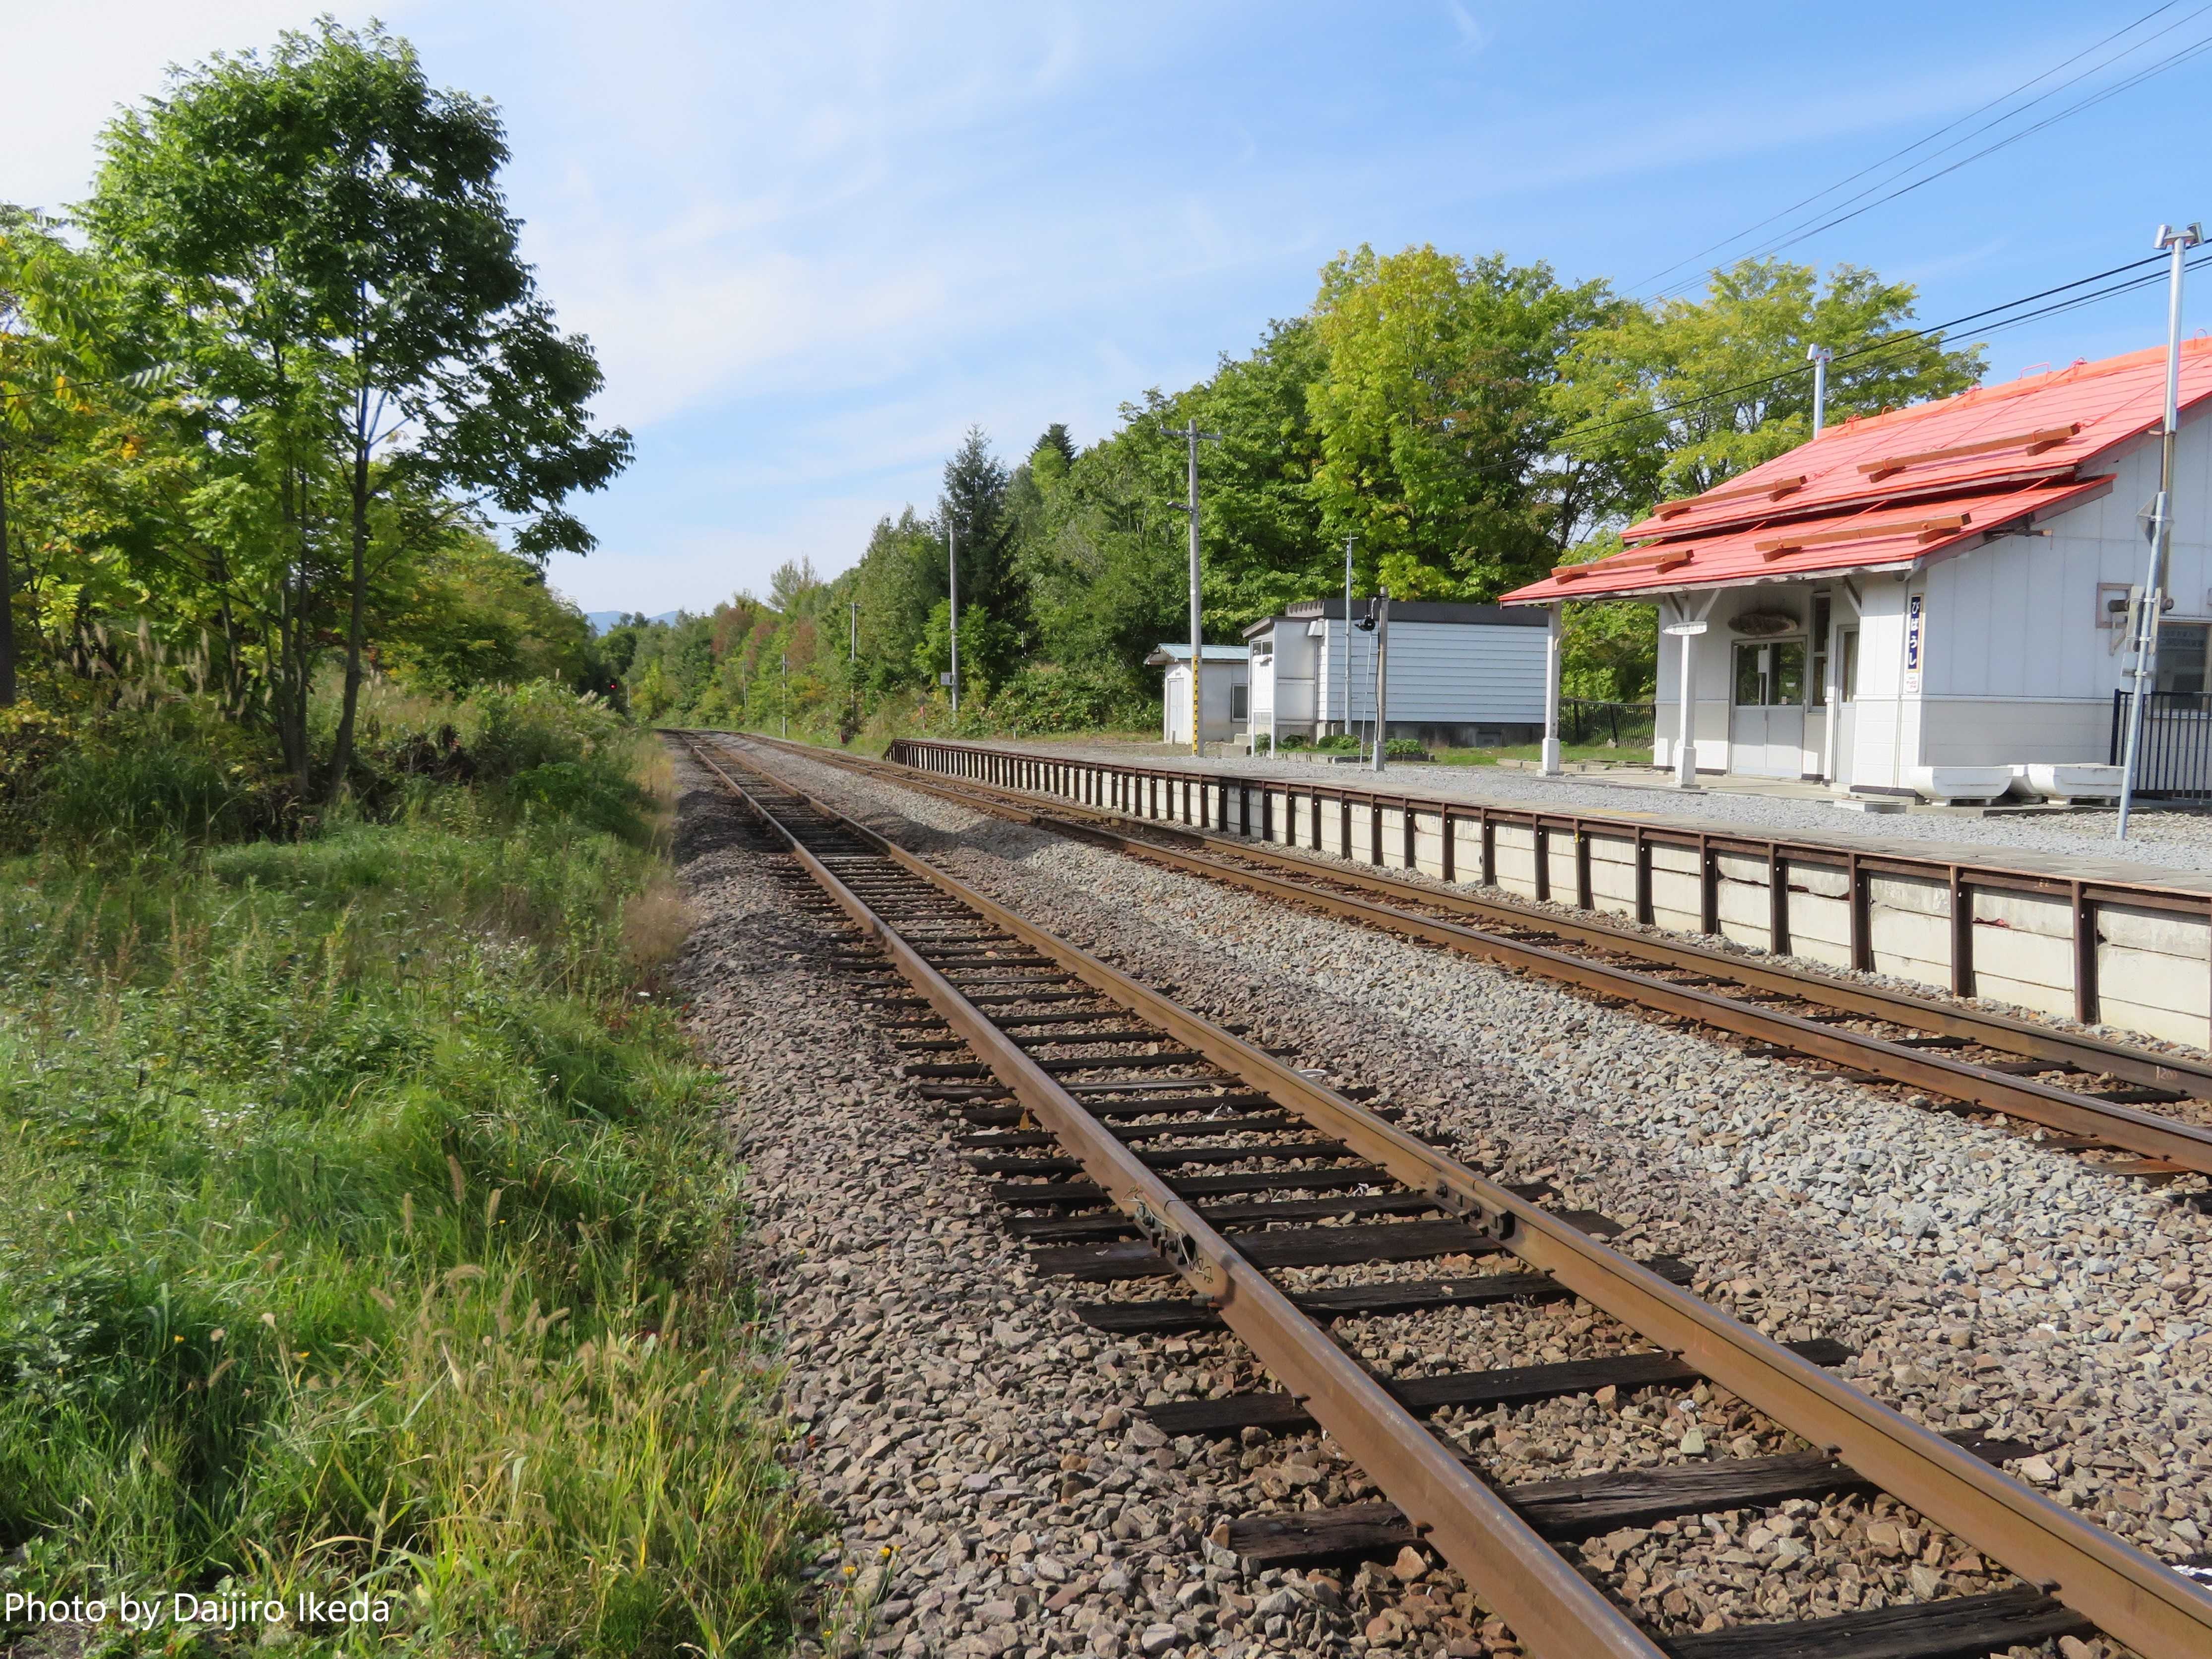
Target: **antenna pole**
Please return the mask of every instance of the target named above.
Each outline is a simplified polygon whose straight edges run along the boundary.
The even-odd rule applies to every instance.
[[[2180,228],[2161,224],[2154,246],[2171,249],[2167,357],[2160,487],[2154,506],[2150,533],[2151,549],[2136,635],[2136,657],[2116,838],[2124,843],[2132,814],[2147,702],[2154,691],[2164,580],[2172,540],[2172,501],[2178,429],[2179,344],[2185,254],[2203,240],[2201,226],[2194,223]]]
[[[1170,509],[1188,514],[1188,556],[1190,664],[1190,744],[1193,756],[1203,756],[1202,686],[1203,639],[1198,447],[1201,441],[1218,441],[1221,434],[1200,431],[1194,415],[1183,428],[1164,428],[1168,434],[1183,439],[1187,445],[1187,501],[1168,503]]]

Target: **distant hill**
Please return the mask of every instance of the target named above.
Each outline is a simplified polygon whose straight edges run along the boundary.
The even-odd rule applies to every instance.
[[[585,613],[595,635],[602,635],[635,613],[618,611],[599,611]],[[677,611],[670,611],[647,618],[652,623],[673,623],[681,613]]]

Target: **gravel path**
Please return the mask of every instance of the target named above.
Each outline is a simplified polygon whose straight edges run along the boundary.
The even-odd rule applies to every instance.
[[[1644,788],[1555,779],[1496,766],[1414,764],[1392,767],[1382,787],[1415,794],[1513,806],[1539,805],[1553,811],[1640,815],[1719,823],[1790,836],[1876,842],[1916,842],[1984,850],[1994,848],[2139,865],[2147,882],[2172,869],[2212,874],[2212,815],[2147,809],[2134,817],[2124,853],[2115,841],[2116,812],[2094,811],[1978,817],[1930,813],[1887,814],[1869,818],[1846,814],[1827,802],[1707,791],[1692,795],[1662,787]],[[1297,760],[1210,758],[1200,764],[1186,756],[1159,756],[1146,745],[994,742],[989,745],[1079,758],[1310,780],[1316,772],[1332,784],[1368,788],[1376,781],[1365,769]]]
[[[905,835],[988,890],[1215,1016],[1253,1021],[1256,1035],[1381,1087],[1469,1158],[1633,1223],[1629,1244],[1692,1260],[1704,1292],[1784,1338],[1832,1334],[1862,1349],[1851,1372],[1869,1389],[1938,1426],[2008,1433],[2054,1449],[2021,1472],[2160,1554],[2192,1555],[2212,1528],[2212,1334],[2204,1215],[2010,1138],[1745,1058],[1704,1038],[1594,1008],[1547,986],[1261,902],[819,766],[778,759],[778,769]],[[1254,1384],[1249,1363],[1227,1341],[1103,1342],[1072,1321],[1061,1291],[1027,1281],[941,1127],[888,1078],[895,1061],[815,967],[823,922],[798,910],[753,851],[714,841],[715,804],[687,797],[689,874],[702,921],[685,965],[704,1042],[736,1081],[765,1282],[781,1302],[808,1476],[844,1524],[856,1600],[880,1597],[870,1650],[907,1654],[1489,1652],[1498,1633],[1451,1575],[1407,1556],[1397,1573],[1249,1575],[1206,1539],[1221,1519],[1257,1507],[1345,1500],[1364,1488],[1322,1439],[1163,1444],[1132,1407]],[[1677,1630],[1990,1587],[1980,1564],[1880,1498],[1702,1519],[1610,1534],[1582,1551],[1648,1618]],[[1442,1425],[1503,1479],[1519,1480],[1789,1444],[1725,1394],[1702,1389],[1687,1419],[1661,1394],[1446,1417]],[[1382,1371],[1412,1372],[1617,1351],[1624,1334],[1569,1303],[1429,1322],[1365,1321],[1340,1333]]]

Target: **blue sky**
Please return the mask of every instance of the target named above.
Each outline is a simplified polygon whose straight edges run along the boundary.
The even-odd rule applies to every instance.
[[[418,44],[434,79],[497,100],[512,132],[511,194],[543,283],[567,325],[592,337],[610,378],[602,410],[635,432],[638,462],[613,489],[581,504],[601,550],[554,565],[555,584],[588,609],[702,609],[801,554],[828,572],[853,562],[879,515],[933,501],[942,458],[972,422],[1016,457],[1054,419],[1087,443],[1110,431],[1122,400],[1188,383],[1311,299],[1317,269],[1341,247],[1417,244],[1551,263],[1565,277],[1638,282],[1968,112],[2149,11],[2153,3],[1656,7],[1645,3],[1101,4],[763,5],[404,0],[374,8],[237,0],[109,0],[30,9],[10,22],[11,58],[41,67],[0,101],[0,197],[52,206],[83,193],[98,129],[116,103],[155,92],[164,64],[261,44],[326,9],[351,21],[375,14]],[[1943,319],[2140,257],[2160,219],[2212,218],[2198,115],[2212,82],[2209,53],[1792,249],[1791,257],[1862,264],[1921,285],[1923,320]],[[2153,343],[2162,336],[2164,295],[2149,291],[1993,337],[1991,375]],[[2212,33],[2212,6],[2184,0],[2145,27],[2172,33],[2044,111]]]

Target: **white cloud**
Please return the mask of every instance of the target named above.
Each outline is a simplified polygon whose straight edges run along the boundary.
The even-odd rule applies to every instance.
[[[349,22],[367,17],[372,9],[321,0],[52,0],[10,7],[5,35],[10,70],[5,98],[0,98],[0,155],[9,159],[0,198],[52,209],[84,198],[94,170],[97,136],[118,107],[158,94],[169,65],[197,63],[212,53],[266,47],[285,28],[306,28],[322,12],[333,12]],[[416,4],[404,0],[373,8],[397,29],[404,26]]]
[[[805,6],[700,0],[455,0],[374,6],[418,43],[433,80],[493,97],[506,111],[514,155],[507,187],[563,325],[591,334],[609,377],[601,414],[638,432],[640,464],[611,491],[579,504],[606,547],[556,574],[595,608],[708,604],[801,552],[827,570],[851,562],[878,515],[933,498],[942,458],[973,420],[1015,454],[1054,418],[1094,441],[1145,387],[1183,386],[1309,301],[1317,264],[1361,240],[1550,258],[1569,276],[1638,277],[2039,70],[2080,41],[2008,41],[1998,63],[1946,48],[1976,34],[1962,25],[1901,64],[1874,30],[1776,11],[1717,46],[1631,5],[1563,7],[1559,19],[1458,0],[1403,15],[1233,0],[1216,3],[823,0]],[[50,1],[10,19],[11,59],[40,66],[0,101],[1,195],[52,204],[83,193],[97,131],[112,105],[157,91],[164,63],[264,44],[334,0]],[[1868,234],[1808,246],[1923,276],[2012,283],[2030,253],[1987,239],[2009,228],[2002,204],[1969,230],[1943,221],[1935,191],[1912,204],[1933,232],[1900,247]],[[2101,232],[2063,223],[2035,240],[2073,276]]]

